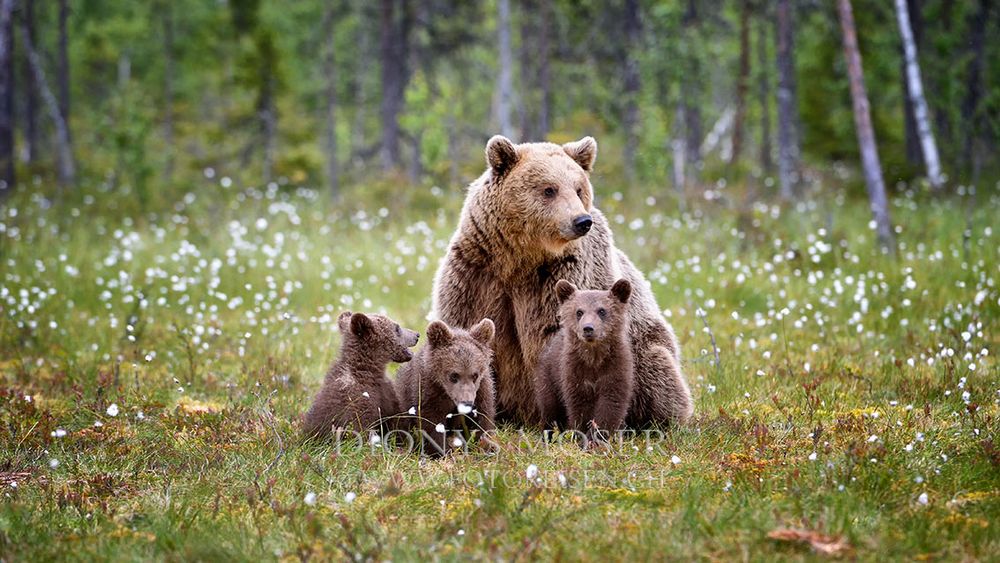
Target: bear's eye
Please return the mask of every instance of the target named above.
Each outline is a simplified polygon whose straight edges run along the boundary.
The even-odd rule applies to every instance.
[[[555,196],[557,192],[557,188],[550,186],[545,188],[543,192],[545,196],[550,198]]]
[[[578,188],[576,191],[577,196],[582,199],[582,189]]]
[[[449,375],[449,379],[451,383],[458,383],[460,377],[458,373],[453,372]]]
[[[399,326],[398,323],[395,327],[395,329],[397,336],[402,336],[400,324]]]
[[[578,319],[582,318],[583,314],[583,311],[579,309],[576,311],[576,315],[577,319]]]
[[[598,316],[603,319],[606,315],[606,310],[603,308],[599,308],[597,312]]]

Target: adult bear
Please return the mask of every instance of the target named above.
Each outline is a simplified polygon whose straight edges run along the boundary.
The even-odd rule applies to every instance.
[[[485,318],[493,319],[496,329],[493,367],[497,388],[497,416],[525,424],[539,424],[533,389],[533,372],[541,350],[548,337],[558,330],[556,283],[564,278],[582,289],[608,289],[618,278],[628,278],[634,290],[629,305],[628,333],[633,348],[635,364],[635,392],[625,423],[632,428],[645,427],[652,423],[667,425],[685,422],[693,412],[692,396],[680,368],[679,345],[672,329],[663,318],[647,281],[622,251],[616,248],[606,217],[592,205],[593,191],[589,179],[597,154],[597,143],[591,136],[562,146],[550,143],[514,144],[503,136],[493,136],[486,145],[487,169],[468,189],[459,224],[434,280],[432,316],[450,325],[467,328]]]

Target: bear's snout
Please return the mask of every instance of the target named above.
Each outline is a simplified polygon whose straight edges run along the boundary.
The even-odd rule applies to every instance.
[[[583,236],[589,232],[593,224],[593,219],[591,215],[587,214],[583,214],[574,218],[572,222],[574,233],[579,236]]]

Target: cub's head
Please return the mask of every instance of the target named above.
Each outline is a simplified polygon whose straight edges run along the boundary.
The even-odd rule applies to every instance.
[[[560,321],[570,337],[589,344],[602,342],[607,338],[618,334],[625,328],[625,317],[627,313],[627,305],[632,290],[630,282],[626,279],[618,279],[608,291],[596,290],[579,290],[571,283],[565,280],[559,280],[556,285],[556,291],[560,304]]]
[[[417,344],[419,336],[418,332],[403,328],[398,323],[383,315],[345,312],[338,317],[338,326],[346,342],[354,343],[364,348],[366,352],[373,355],[376,359],[403,363],[411,360],[413,355],[409,348]]]
[[[484,378],[491,378],[490,367],[492,356],[491,346],[495,332],[494,323],[487,317],[467,331],[451,327],[440,321],[431,322],[427,328],[429,354],[428,367],[436,384],[440,386],[454,403],[460,413],[468,414],[474,406],[479,387]]]
[[[486,148],[486,155],[492,180],[489,185],[486,210],[506,236],[524,245],[539,247],[552,254],[560,255],[568,243],[587,234],[593,224],[592,209],[593,191],[589,178],[597,153],[597,142],[591,137],[585,137],[577,141],[561,145],[550,143],[527,143],[515,145],[505,137],[498,135],[490,139]]]

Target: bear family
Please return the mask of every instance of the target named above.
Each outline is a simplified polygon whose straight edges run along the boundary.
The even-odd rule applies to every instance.
[[[413,440],[422,440],[424,453],[441,456],[453,447],[460,447],[475,436],[486,449],[495,450],[496,445],[491,436],[495,416],[494,385],[490,367],[492,357],[491,346],[494,335],[494,323],[489,319],[483,319],[467,331],[450,328],[440,320],[430,323],[426,329],[427,342],[412,361],[401,367],[397,374],[397,386],[403,412],[400,429],[408,431]]]
[[[383,418],[396,415],[400,410],[397,392],[392,382],[386,375],[386,368],[389,362],[406,363],[414,357],[409,348],[417,344],[419,336],[416,332],[405,328],[386,316],[344,312],[338,318],[338,326],[343,336],[340,352],[336,361],[332,364],[312,405],[303,418],[303,429],[306,436],[327,437],[336,429],[346,429],[359,432],[379,430]]]
[[[560,304],[559,317],[561,328],[549,341],[540,356],[535,376],[535,395],[543,426],[576,431],[587,437],[587,444],[594,440],[607,441],[612,433],[622,428],[633,394],[633,355],[626,333],[627,306],[631,292],[631,283],[621,278],[607,291],[578,291],[574,285],[564,280],[559,281],[555,288]]]
[[[643,275],[616,245],[606,218],[593,204],[593,188],[589,179],[597,154],[597,142],[590,137],[562,145],[547,143],[515,144],[503,136],[495,136],[486,144],[487,170],[469,186],[458,226],[436,274],[433,291],[432,317],[456,327],[469,327],[485,317],[494,320],[496,333],[493,344],[493,370],[496,383],[498,418],[526,424],[541,423],[533,391],[534,371],[544,345],[559,329],[555,285],[560,278],[587,290],[607,290],[620,277],[630,281],[632,293],[626,312],[626,334],[632,348],[634,363],[634,388],[625,423],[631,427],[677,424],[686,421],[694,411],[690,390],[681,371],[679,345],[671,327],[667,324]]]

